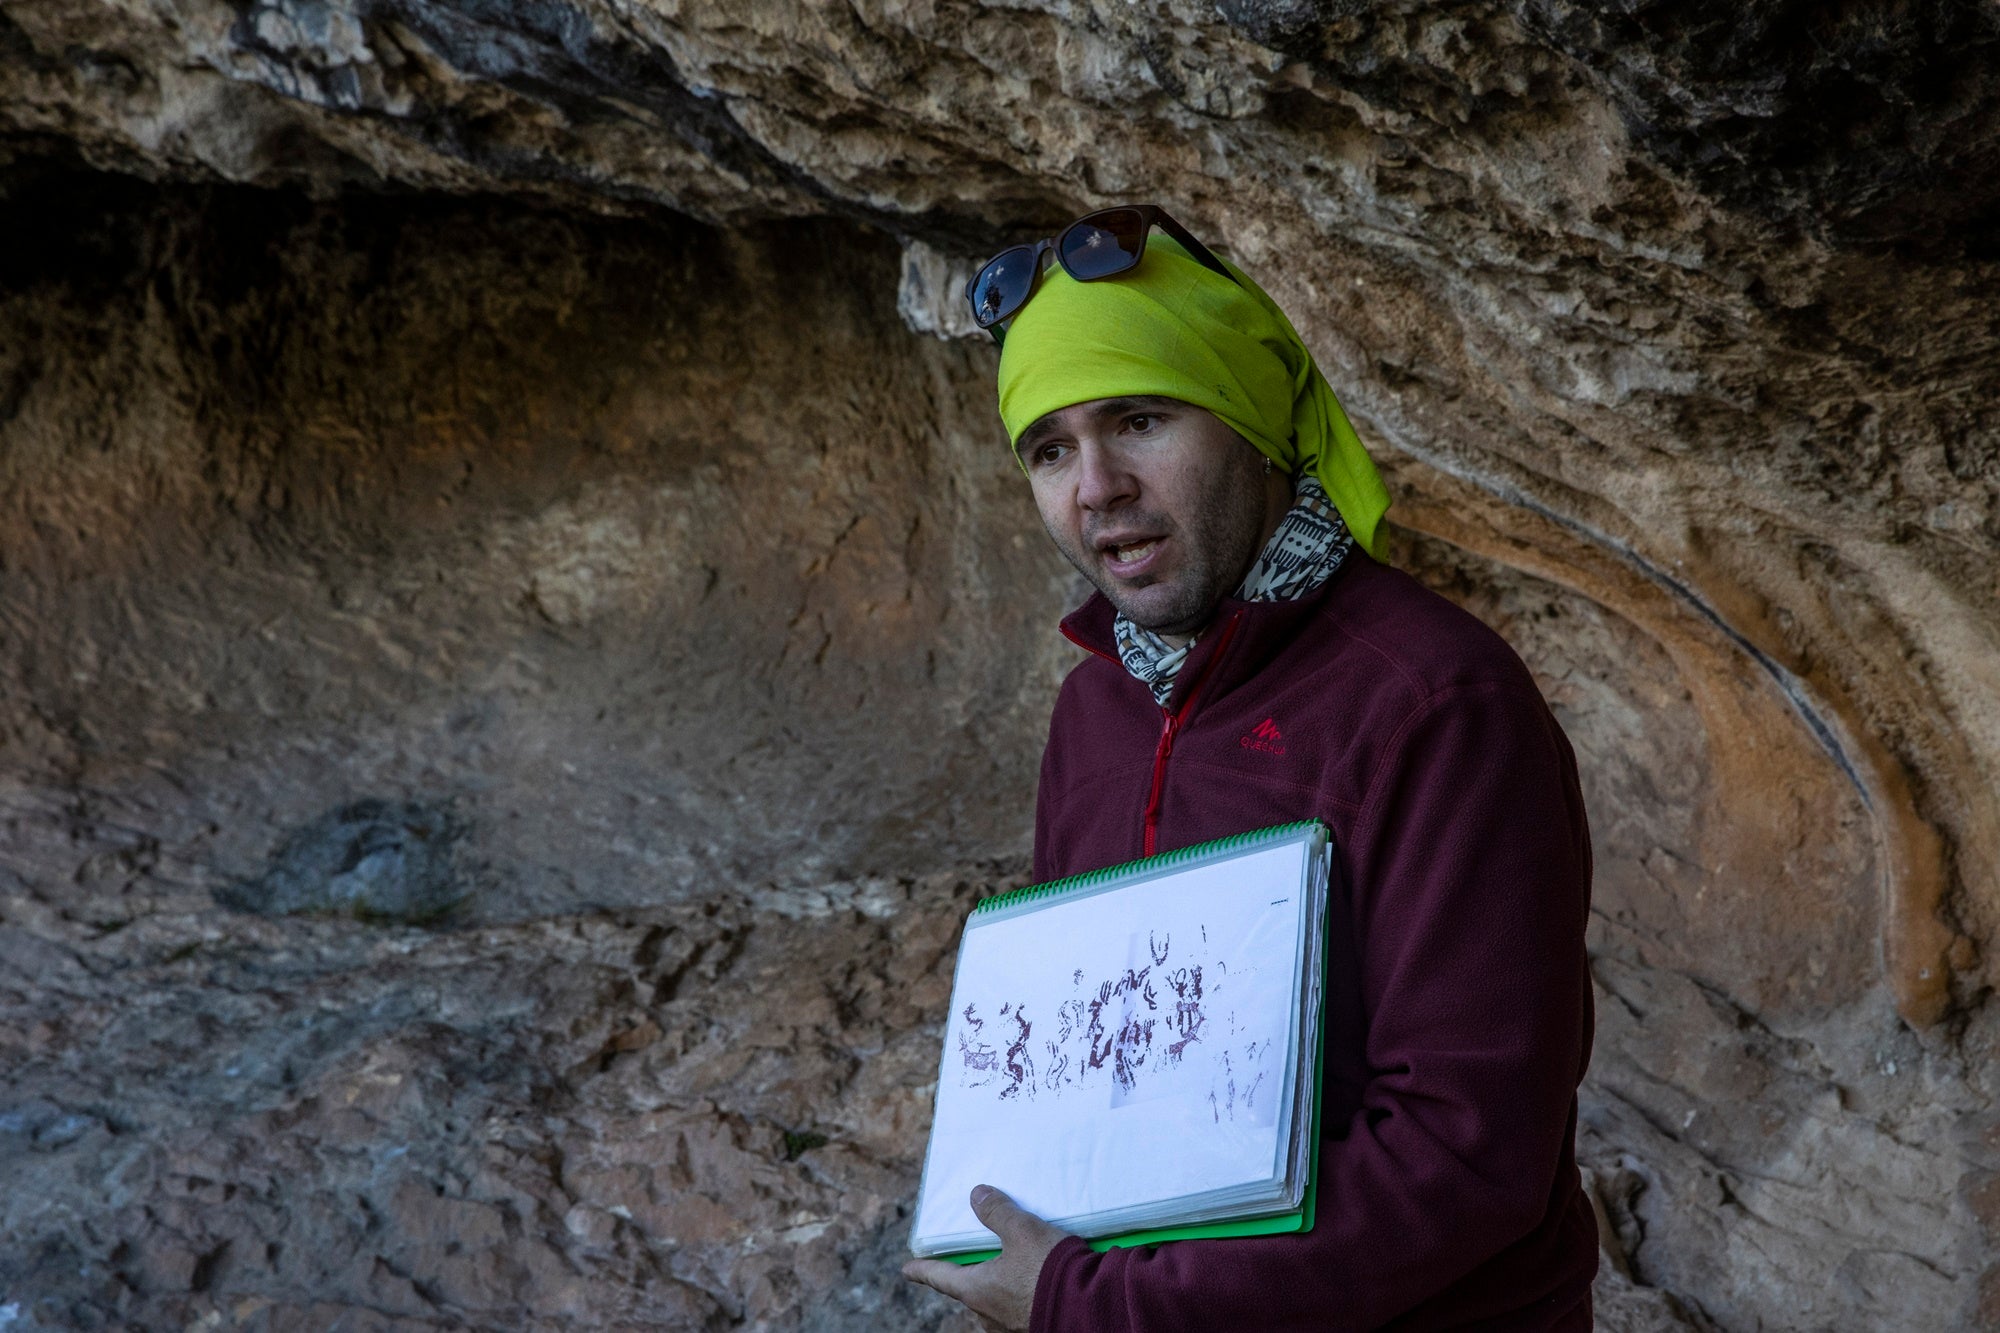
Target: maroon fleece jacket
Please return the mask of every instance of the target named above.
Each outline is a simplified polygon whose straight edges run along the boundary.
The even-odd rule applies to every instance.
[[[1095,596],[1063,623],[1064,633],[1093,654],[1069,674],[1054,713],[1037,799],[1036,877],[1049,880],[1281,822],[1317,817],[1333,828],[1340,873],[1333,896],[1317,1219],[1307,1234],[1185,1242],[1097,1254],[1073,1237],[1052,1251],[1037,1282],[1032,1327],[1038,1333],[1245,1329],[1589,1329],[1597,1233],[1574,1160],[1576,1090],[1588,1062],[1593,1020],[1584,942],[1592,861],[1572,751],[1522,663],[1494,632],[1435,594],[1357,551],[1325,587],[1297,602],[1224,602],[1183,666],[1166,710],[1116,661],[1110,604]]]

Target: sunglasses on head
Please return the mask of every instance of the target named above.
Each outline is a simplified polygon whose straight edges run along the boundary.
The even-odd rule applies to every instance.
[[[1052,252],[1064,271],[1079,282],[1095,281],[1132,270],[1141,262],[1150,228],[1156,224],[1201,264],[1236,283],[1234,275],[1195,237],[1157,205],[1131,205],[1099,210],[1074,221],[1052,238],[1008,248],[990,259],[966,285],[965,292],[977,325],[991,333],[997,343],[1003,341],[1003,323],[1018,314],[1031,297],[1044,270],[1044,257]]]

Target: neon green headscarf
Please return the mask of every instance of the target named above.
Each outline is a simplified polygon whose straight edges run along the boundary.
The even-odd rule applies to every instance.
[[[1194,259],[1172,239],[1154,234],[1137,269],[1108,279],[1079,284],[1054,264],[1005,335],[998,377],[1000,412],[1012,445],[1040,416],[1077,403],[1117,396],[1158,395],[1194,404],[1212,412],[1292,476],[1304,468],[1316,475],[1356,539],[1373,556],[1383,554],[1379,520],[1390,504],[1388,492],[1332,390],[1289,320],[1266,293],[1232,264],[1243,286],[1236,286]]]

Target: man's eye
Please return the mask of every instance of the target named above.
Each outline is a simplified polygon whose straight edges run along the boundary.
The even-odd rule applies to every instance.
[[[1063,447],[1059,444],[1049,443],[1038,446],[1034,450],[1032,456],[1034,462],[1039,465],[1053,464],[1061,459]]]
[[[1146,433],[1153,429],[1156,424],[1157,419],[1149,415],[1141,414],[1128,418],[1127,427],[1137,433]]]

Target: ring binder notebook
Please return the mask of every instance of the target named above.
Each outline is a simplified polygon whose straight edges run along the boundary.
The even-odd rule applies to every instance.
[[[933,1126],[911,1239],[913,1253],[971,1262],[991,1255],[998,1239],[973,1216],[968,1195],[975,1183],[996,1185],[1023,1207],[1090,1240],[1096,1248],[1202,1237],[1308,1230],[1312,1223],[1330,841],[1325,825],[1310,820],[1239,835],[990,898],[971,910],[961,943],[941,1057]]]

